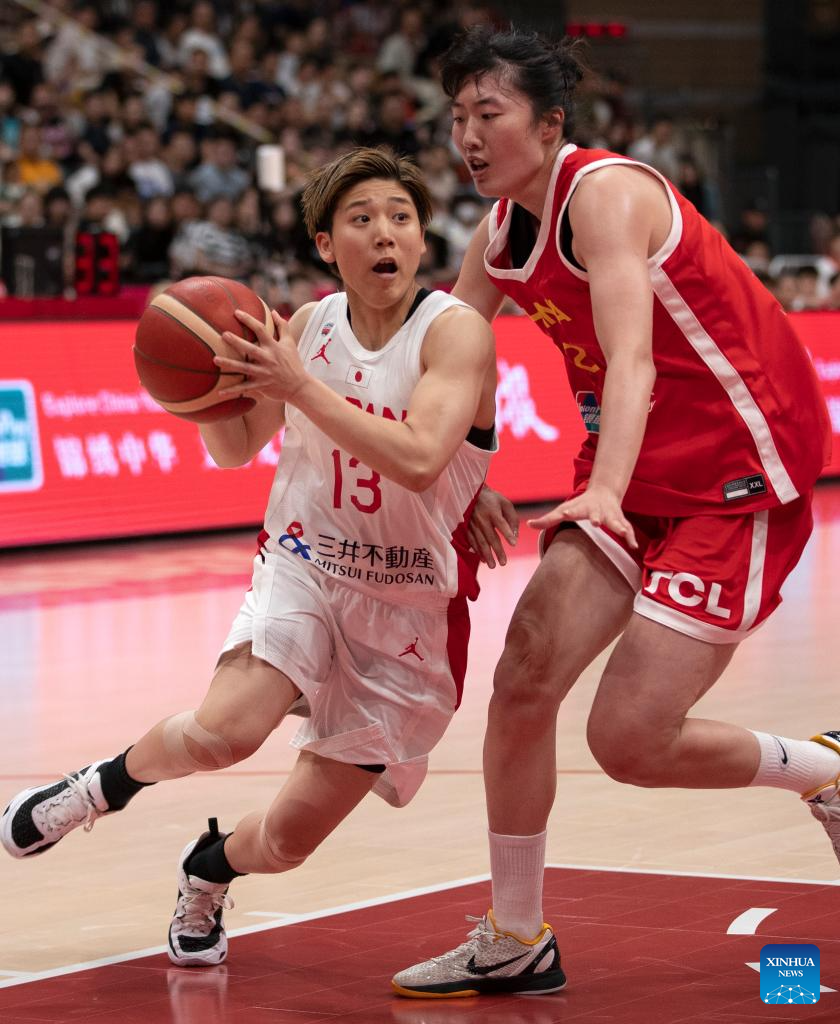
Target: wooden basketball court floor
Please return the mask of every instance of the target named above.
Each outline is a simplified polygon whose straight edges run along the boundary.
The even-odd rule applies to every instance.
[[[395,970],[460,942],[470,926],[463,915],[483,913],[489,900],[480,745],[493,669],[514,604],[535,565],[535,535],[523,527],[520,549],[505,568],[483,572],[483,593],[474,608],[471,659],[463,707],[433,756],[430,776],[410,807],[397,812],[371,796],[305,866],[284,876],[240,878],[232,889],[236,907],[225,916],[233,936],[228,964],[207,971],[175,969],[162,953],[174,900],[177,854],[215,815],[223,829],[270,800],[294,761],[288,723],[250,760],[227,771],[156,786],[140,795],[125,813],[99,820],[90,835],[78,830],[45,856],[22,862],[1,858],[0,1021],[203,1022],[477,1023],[550,1024],[569,1021],[733,1024],[774,1020],[840,1021],[840,867],[822,830],[792,794],[764,789],[722,793],[641,790],[616,784],[601,773],[584,744],[585,719],[603,659],[587,671],[563,709],[558,734],[558,796],[549,827],[546,916],[557,928],[569,981],[567,991],[548,997],[419,1002],[391,997],[387,980]],[[196,706],[249,577],[254,532],[6,553],[0,560],[0,798],[123,749],[151,723],[171,713]],[[795,737],[840,725],[840,486],[818,489],[816,531],[772,621],[740,649],[723,679],[699,705],[700,713]],[[823,993],[815,1005],[766,1006],[760,999],[755,963],[767,942],[814,942],[821,948]]]

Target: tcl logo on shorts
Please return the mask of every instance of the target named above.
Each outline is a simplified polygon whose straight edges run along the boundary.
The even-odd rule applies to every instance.
[[[649,583],[643,588],[646,593],[654,594],[659,590],[661,582],[667,581],[667,591],[670,598],[676,603],[686,607],[695,607],[704,604],[705,612],[723,619],[729,619],[732,611],[719,605],[723,586],[715,581],[707,586],[699,577],[691,573],[655,570],[651,575]]]

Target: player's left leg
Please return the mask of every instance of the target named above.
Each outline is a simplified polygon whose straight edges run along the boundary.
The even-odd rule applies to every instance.
[[[362,800],[378,777],[376,773],[361,767],[328,759],[308,751],[302,751],[288,780],[267,811],[248,814],[229,835],[223,835],[213,828],[183,850],[179,862],[179,888],[176,908],[169,928],[169,958],[180,966],[204,966],[219,964],[226,957],[227,943],[222,914],[224,908],[232,905],[227,896],[228,887],[234,878],[248,873],[281,873],[299,866]]]
[[[771,736],[731,724],[686,716],[691,708],[716,681],[732,657],[736,644],[707,643],[635,613],[606,666],[590,715],[588,730],[589,745],[604,770],[616,780],[646,787],[729,788],[762,785],[792,790],[811,800],[813,813],[827,824],[833,799],[840,819],[840,798],[836,797],[840,772],[840,738],[827,733],[813,741]]]

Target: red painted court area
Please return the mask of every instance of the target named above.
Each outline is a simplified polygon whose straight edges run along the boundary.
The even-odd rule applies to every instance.
[[[425,1024],[568,1024],[759,1024],[766,1021],[840,1021],[840,992],[825,991],[816,1005],[767,1006],[760,1000],[757,965],[763,944],[806,942],[820,947],[823,988],[840,989],[840,940],[837,936],[840,888],[831,885],[715,877],[666,875],[577,868],[549,868],[546,879],[546,913],[558,932],[569,984],[565,991],[551,996],[419,1001],[390,996],[389,979],[395,971],[425,956],[456,945],[466,934],[462,914],[481,912],[490,899],[488,883],[465,885],[238,936],[232,940],[228,964],[210,970],[173,968],[164,954],[88,969],[0,990],[0,1019],[3,1023],[92,1021],[125,1024]],[[750,908],[761,908],[757,926],[742,922]],[[756,929],[755,934],[726,934],[732,928]]]

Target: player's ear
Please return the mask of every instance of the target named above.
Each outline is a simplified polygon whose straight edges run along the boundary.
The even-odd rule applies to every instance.
[[[322,231],[316,233],[314,241],[320,257],[325,263],[336,263],[336,258],[333,249],[331,236],[328,232]]]
[[[555,108],[542,117],[541,127],[543,140],[553,142],[562,135],[564,126],[565,116],[565,112],[560,108]]]
[[[427,249],[426,240],[426,229],[421,226],[421,240],[422,246],[420,251],[421,255],[426,253]]]

